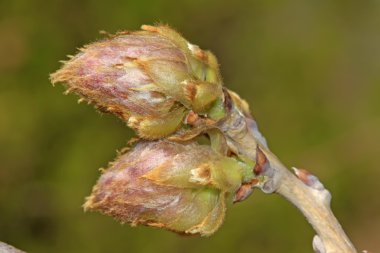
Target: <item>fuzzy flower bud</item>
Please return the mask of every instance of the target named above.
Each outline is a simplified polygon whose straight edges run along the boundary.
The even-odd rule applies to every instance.
[[[103,40],[87,45],[76,55],[66,62],[61,69],[50,76],[53,83],[62,82],[68,87],[67,93],[74,92],[78,94],[85,100],[92,103],[100,110],[115,114],[125,121],[132,128],[136,130],[139,136],[145,139],[157,139],[172,134],[183,126],[185,117],[190,111],[203,115],[212,114],[214,105],[222,100],[222,83],[216,58],[211,52],[202,50],[197,46],[190,44],[178,33],[166,26],[142,26],[142,31],[130,32],[122,32]]]
[[[196,142],[182,144],[164,140],[152,142],[140,142],[130,151],[118,157],[102,175],[95,186],[91,195],[87,200],[84,206],[86,210],[95,210],[114,217],[119,220],[134,225],[140,224],[168,229],[179,233],[190,234],[210,235],[216,231],[222,223],[225,215],[226,203],[243,183],[252,180],[253,175],[251,167],[233,158],[223,156],[214,151],[207,145],[201,145]]]
[[[202,50],[197,46],[191,44],[175,31],[166,26],[142,26],[142,31],[119,33],[103,40],[85,46],[80,52],[65,63],[61,69],[51,75],[52,83],[62,82],[67,88],[67,93],[74,92],[80,95],[81,99],[94,104],[99,110],[115,114],[135,130],[140,138],[132,150],[119,156],[101,176],[84,205],[85,210],[94,210],[114,217],[122,222],[134,225],[142,224],[166,229],[186,234],[212,235],[222,223],[227,201],[239,202],[245,200],[260,182],[254,173],[255,164],[257,159],[257,150],[251,147],[266,147],[265,139],[258,130],[255,120],[251,117],[248,104],[235,93],[223,87],[216,58],[211,52]]]

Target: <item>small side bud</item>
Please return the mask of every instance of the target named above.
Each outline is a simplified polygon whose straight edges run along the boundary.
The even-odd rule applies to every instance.
[[[315,235],[313,238],[312,244],[314,252],[317,253],[326,253],[326,250],[324,245],[321,239],[318,235]]]
[[[331,201],[332,197],[330,193],[324,186],[316,176],[312,174],[308,171],[304,169],[298,169],[294,167],[292,167],[296,175],[302,182],[313,190],[313,194],[321,201],[326,205],[329,206]]]
[[[244,184],[241,185],[241,186],[236,192],[233,199],[233,203],[235,203],[240,202],[245,200],[253,193],[254,187],[259,181],[257,179],[253,179],[251,182]]]
[[[255,176],[256,175],[261,175],[265,173],[268,169],[269,165],[268,159],[266,157],[264,153],[258,145],[257,144],[256,153],[256,163],[254,169]]]
[[[325,188],[318,178],[314,175],[308,171],[304,169],[298,169],[294,167],[292,167],[293,170],[296,175],[303,183],[312,188],[321,191],[325,189]]]

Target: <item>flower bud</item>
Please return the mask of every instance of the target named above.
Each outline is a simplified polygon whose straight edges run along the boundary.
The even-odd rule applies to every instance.
[[[252,193],[252,189],[260,182],[254,175],[254,170],[258,147],[266,147],[265,139],[258,130],[255,120],[251,117],[248,104],[235,93],[223,88],[217,61],[213,54],[189,43],[178,33],[166,26],[142,26],[142,31],[130,32],[122,32],[86,46],[76,55],[66,62],[61,69],[51,75],[51,83],[63,82],[67,88],[67,93],[74,92],[80,95],[81,99],[93,103],[99,110],[117,115],[136,131],[140,139],[130,151],[119,156],[101,176],[84,205],[85,210],[95,210],[114,217],[124,223],[135,225],[141,224],[168,229],[179,233],[190,234],[210,235],[216,231],[223,222],[227,201],[239,202],[244,200]],[[200,145],[206,140],[207,145]]]
[[[216,231],[222,223],[225,215],[226,203],[244,182],[249,182],[253,177],[252,168],[244,163],[233,158],[223,156],[213,150],[207,145],[201,145],[196,142],[190,142],[183,144],[163,140],[159,141],[140,142],[130,151],[118,157],[116,161],[103,173],[95,186],[91,195],[84,205],[85,210],[95,210],[114,217],[119,220],[134,225],[140,224],[168,229],[179,233],[190,234],[210,235]]]
[[[128,126],[136,130],[139,136],[145,139],[157,139],[172,134],[180,128],[186,115],[191,111],[203,115],[207,115],[217,100],[223,100],[222,83],[216,58],[211,52],[202,50],[197,46],[191,44],[175,31],[166,26],[142,26],[143,31],[129,32],[122,32],[103,40],[85,46],[79,53],[66,62],[61,69],[51,75],[52,83],[63,82],[68,88],[68,92],[73,91],[89,102],[94,103],[98,109],[115,114],[127,122]]]

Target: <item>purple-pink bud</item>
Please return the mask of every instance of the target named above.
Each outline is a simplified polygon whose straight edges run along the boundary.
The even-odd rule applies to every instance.
[[[128,152],[120,156],[102,175],[95,186],[91,195],[87,200],[84,206],[86,210],[96,210],[108,215],[112,216],[121,221],[135,225],[141,224],[163,228],[185,234],[198,234],[207,236],[215,232],[222,223],[225,215],[226,197],[231,197],[244,181],[247,181],[247,175],[251,169],[244,164],[232,158],[225,157],[215,152],[208,145],[201,145],[194,142],[183,144],[166,141],[159,141],[155,142],[140,142]]]
[[[202,50],[188,42],[173,30],[165,26],[143,26],[144,31],[130,32],[124,32],[103,40],[88,45],[82,48],[80,52],[64,64],[62,68],[50,76],[53,83],[62,82],[68,87],[68,92],[75,92],[89,102],[93,102],[101,110],[115,114],[127,122],[129,126],[136,130],[140,137],[147,139],[157,139],[174,132],[182,125],[185,115],[191,110],[205,114],[215,100],[222,99],[222,84],[216,59],[210,52]]]

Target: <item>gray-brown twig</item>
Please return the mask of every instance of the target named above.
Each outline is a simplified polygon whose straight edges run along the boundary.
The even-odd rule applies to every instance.
[[[263,150],[269,164],[269,169],[274,170],[275,182],[271,184],[271,190],[281,195],[291,202],[301,211],[308,221],[313,227],[317,234],[313,240],[313,247],[315,252],[320,253],[352,253],[357,252],[336,218],[331,210],[330,205],[331,196],[329,192],[318,179],[318,178],[306,171],[294,168],[295,173],[297,177],[292,174],[278,159],[275,155],[268,150]],[[273,179],[268,179],[269,182]]]

